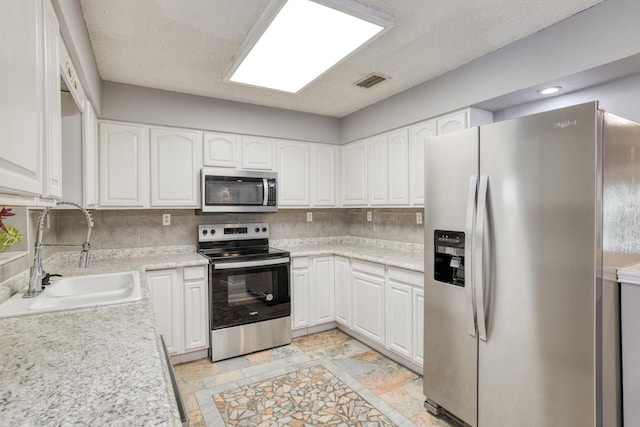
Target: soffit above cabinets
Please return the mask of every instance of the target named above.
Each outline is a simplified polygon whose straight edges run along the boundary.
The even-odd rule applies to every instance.
[[[561,2],[553,0],[487,0],[470,2],[466,0],[405,0],[392,2],[384,0],[359,0],[364,4],[394,17],[395,23],[391,29],[330,70],[299,93],[291,94],[226,82],[224,77],[245,38],[270,0],[194,0],[186,1],[164,0],[80,0],[100,75],[103,80],[330,116],[342,117],[440,75],[567,18],[603,0],[568,0]],[[381,74],[390,78],[368,90],[354,84],[373,73]]]

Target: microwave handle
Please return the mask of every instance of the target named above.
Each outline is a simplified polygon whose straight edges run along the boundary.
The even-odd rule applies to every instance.
[[[268,186],[268,180],[267,178],[263,178],[263,206],[267,206],[268,204],[269,189]]]

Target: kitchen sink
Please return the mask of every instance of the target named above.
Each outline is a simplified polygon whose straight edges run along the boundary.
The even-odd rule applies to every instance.
[[[137,271],[124,272],[65,277],[54,281],[38,296],[31,298],[23,298],[21,293],[14,295],[0,306],[0,317],[16,316],[107,305],[118,304],[136,301],[141,299],[140,277]]]

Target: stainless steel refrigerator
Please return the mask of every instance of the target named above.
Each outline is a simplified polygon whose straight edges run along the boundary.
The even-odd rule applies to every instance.
[[[606,189],[640,184],[640,133],[638,125],[602,111],[593,102],[474,128],[431,138],[425,146],[425,302],[424,325],[424,391],[427,409],[435,413],[446,412],[472,426],[488,427],[511,426],[606,426],[619,424],[619,407],[603,407],[603,391],[602,304],[602,273],[603,244],[616,226],[607,221],[610,194],[626,194]]]

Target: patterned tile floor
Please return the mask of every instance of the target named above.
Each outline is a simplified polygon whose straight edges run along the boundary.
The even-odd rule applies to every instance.
[[[214,363],[207,360],[200,360],[173,366],[192,427],[261,426],[321,426],[325,425],[346,426],[417,426],[444,427],[457,425],[449,420],[432,416],[423,409],[422,378],[340,331],[335,330],[297,338],[289,345]]]

